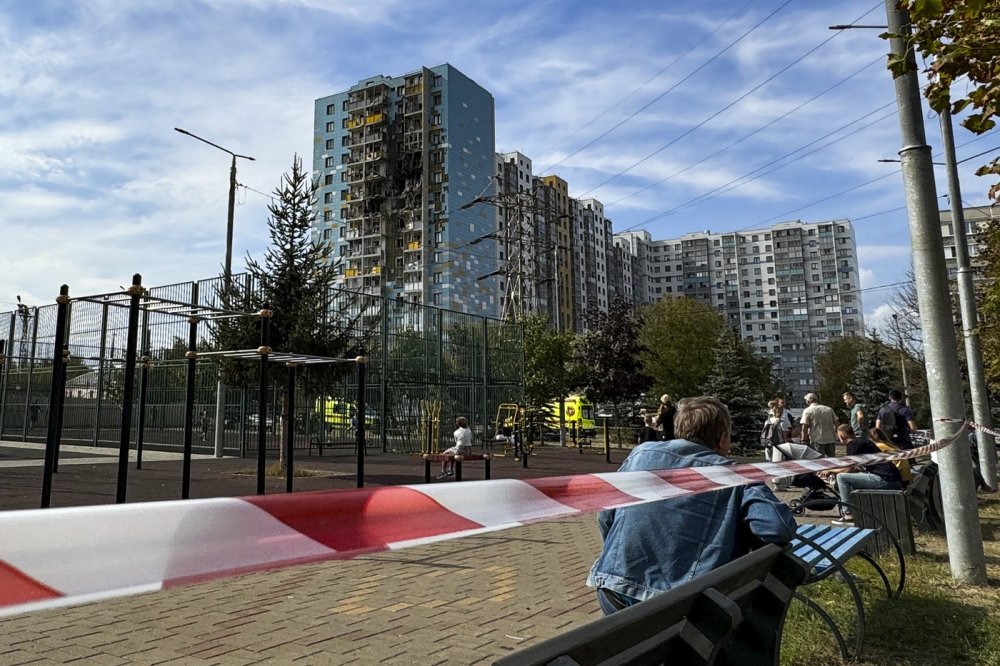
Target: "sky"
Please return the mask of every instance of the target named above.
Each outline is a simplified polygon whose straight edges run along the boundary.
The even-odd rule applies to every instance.
[[[233,267],[242,271],[247,254],[260,258],[267,243],[267,198],[297,154],[312,163],[313,101],[378,73],[394,76],[447,61],[494,94],[498,151],[520,151],[533,160],[537,175],[556,173],[569,183],[571,197],[600,199],[616,231],[644,228],[655,238],[674,238],[688,232],[761,228],[780,221],[850,219],[856,227],[866,323],[878,326],[910,263],[910,245],[899,165],[877,161],[896,157],[900,142],[892,81],[884,66],[887,46],[878,29],[830,30],[833,24],[885,25],[884,3],[872,0],[819,3],[802,0],[636,0],[624,4],[584,0],[486,1],[374,0],[176,0],[12,0],[0,4],[0,299],[0,311],[13,309],[17,294],[29,305],[50,304],[64,282],[75,296],[116,290],[138,272],[149,287],[220,274],[224,255],[230,155],[174,131],[178,126],[255,161],[239,160]],[[987,181],[972,174],[985,157],[961,164],[963,199],[972,206],[986,204]],[[998,146],[996,136],[977,137],[956,126],[958,160]],[[937,116],[924,113],[929,145],[941,160]],[[938,171],[938,194],[947,191],[943,172]]]

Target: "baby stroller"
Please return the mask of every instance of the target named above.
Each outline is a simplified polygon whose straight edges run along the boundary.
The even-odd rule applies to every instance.
[[[810,472],[793,476],[788,485],[803,489],[801,495],[788,503],[794,515],[799,516],[803,515],[806,509],[817,511],[828,511],[834,509],[839,501],[839,496],[830,490],[824,481],[815,474]],[[768,452],[769,462],[780,462],[790,460],[811,460],[823,457],[819,452],[804,444],[792,443],[785,443],[772,446]]]

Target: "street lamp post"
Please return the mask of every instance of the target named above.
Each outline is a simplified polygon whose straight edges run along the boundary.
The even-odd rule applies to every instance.
[[[225,260],[223,270],[223,286],[224,300],[223,305],[227,306],[228,300],[232,295],[232,252],[234,229],[234,215],[237,167],[236,162],[237,157],[255,162],[253,157],[236,153],[203,138],[184,129],[175,127],[175,131],[193,138],[231,155],[231,162],[228,201]],[[220,373],[217,385],[217,395],[215,417],[214,455],[219,459],[223,456],[225,416],[225,401],[226,387]]]
[[[898,315],[894,312],[892,315],[900,356],[901,370],[902,385],[903,383],[904,402],[907,406],[910,404],[909,390],[906,371],[905,354],[898,321]]]

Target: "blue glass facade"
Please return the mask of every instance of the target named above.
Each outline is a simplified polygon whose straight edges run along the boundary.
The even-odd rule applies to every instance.
[[[338,271],[342,287],[475,314],[496,316],[498,308],[494,279],[477,279],[496,270],[496,250],[493,240],[474,242],[495,231],[495,210],[482,203],[460,211],[462,204],[493,193],[495,127],[493,98],[487,91],[450,65],[446,64],[395,77],[376,76],[362,81],[346,91],[315,100],[313,169],[320,181],[316,236],[333,246],[332,270]]]

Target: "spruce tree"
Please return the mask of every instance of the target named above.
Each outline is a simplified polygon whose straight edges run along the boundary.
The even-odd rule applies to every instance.
[[[344,314],[350,309],[350,300],[333,286],[337,276],[329,264],[330,248],[313,238],[313,224],[316,214],[316,193],[318,186],[303,168],[302,158],[295,154],[290,172],[283,175],[280,185],[274,190],[267,223],[271,242],[261,261],[247,256],[247,279],[234,279],[230,290],[220,290],[221,300],[230,308],[253,312],[266,308],[271,310],[269,345],[273,351],[331,357],[354,357],[361,349],[353,335],[352,320]],[[217,345],[226,350],[255,348],[260,344],[259,319],[222,319],[217,332]],[[308,373],[299,371],[299,386],[307,389],[299,396],[298,405],[311,404],[319,393],[354,367],[348,364],[310,365]],[[257,366],[243,361],[227,361],[222,364],[226,380],[231,385],[252,387],[257,385]],[[282,424],[287,427],[284,398],[288,370],[283,364],[272,363],[270,369],[269,383],[282,394]]]
[[[886,356],[889,350],[881,341],[878,336],[874,334],[873,339],[868,340],[857,356],[857,363],[852,374],[852,391],[859,402],[866,406],[866,414],[873,419],[877,413],[880,406],[888,400],[888,392],[893,387],[891,383],[894,370]]]
[[[702,394],[716,397],[728,406],[732,420],[732,433],[733,449],[745,453],[757,447],[762,424],[766,414],[766,395],[760,385],[761,364],[755,356],[731,329],[726,328],[719,336],[718,349],[714,366],[705,382],[700,388]]]

